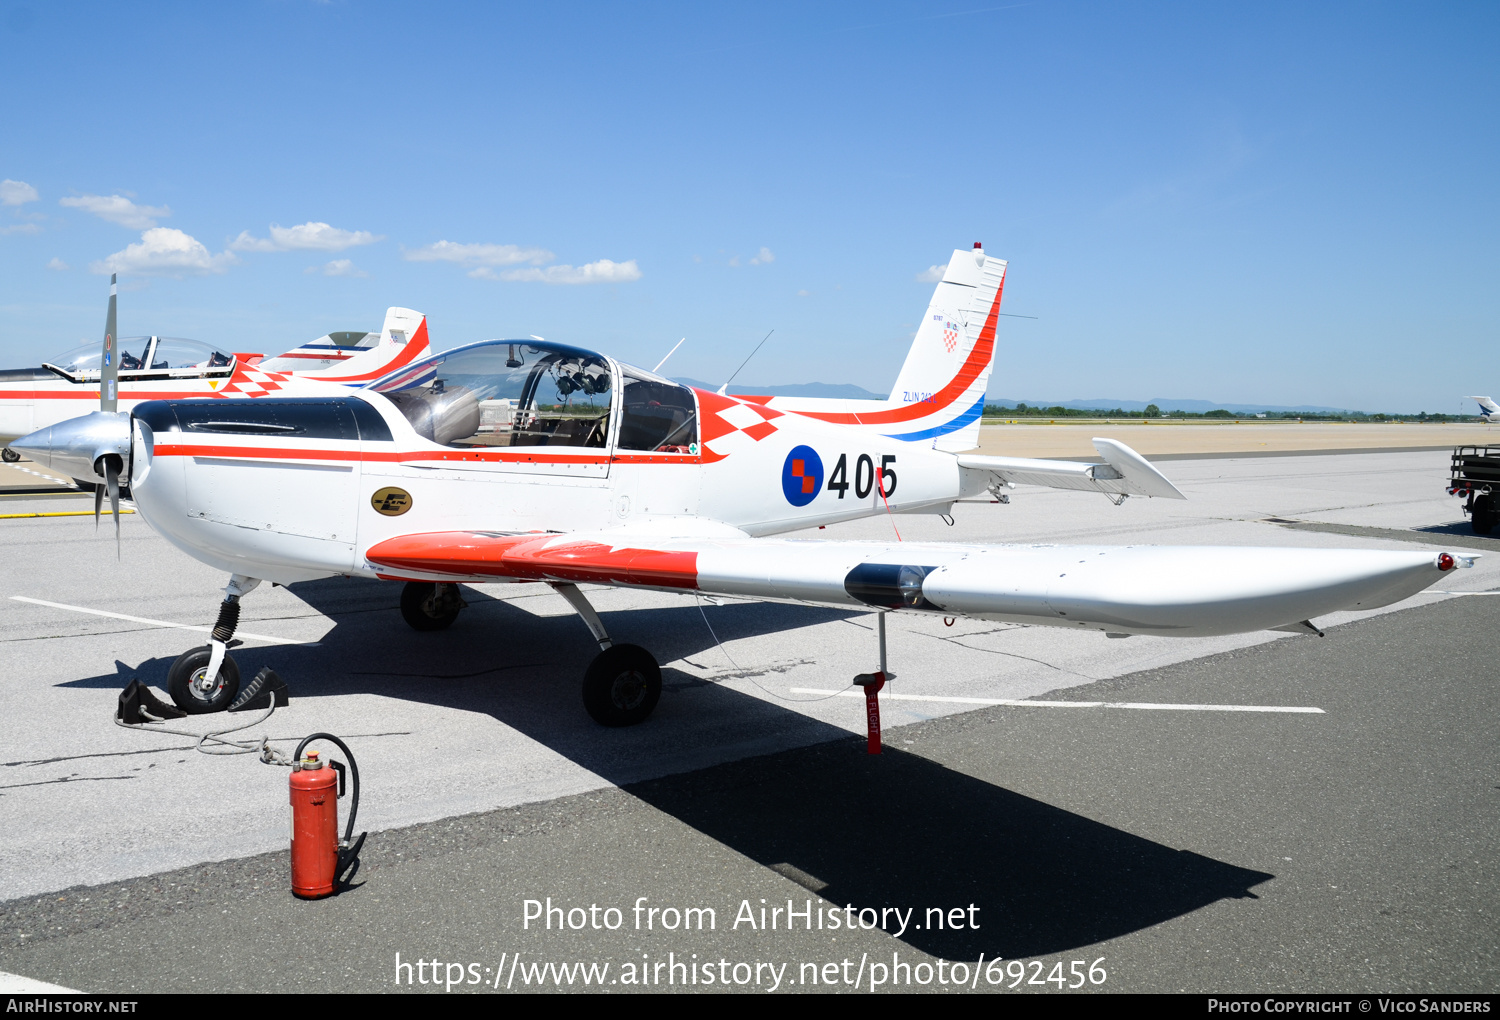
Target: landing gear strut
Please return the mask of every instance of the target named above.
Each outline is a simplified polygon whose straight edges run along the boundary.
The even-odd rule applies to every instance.
[[[590,716],[601,725],[616,727],[634,725],[648,718],[659,701],[662,685],[659,665],[649,652],[635,644],[613,644],[597,614],[579,589],[571,583],[552,583],[552,587],[566,599],[583,620],[601,649],[586,671],[582,691],[584,706]]]
[[[237,663],[228,654],[228,649],[242,643],[233,639],[240,612],[240,598],[259,585],[261,580],[234,574],[225,588],[225,595],[209,644],[190,649],[182,654],[169,669],[167,686],[174,703],[187,714],[208,714],[226,709],[239,691],[240,678]]]
[[[435,631],[445,629],[453,623],[466,604],[460,595],[457,584],[412,581],[405,584],[402,591],[400,605],[403,618],[414,629],[420,631]]]

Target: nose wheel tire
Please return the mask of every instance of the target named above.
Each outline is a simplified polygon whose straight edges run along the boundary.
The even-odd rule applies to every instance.
[[[425,582],[407,582],[403,587],[400,605],[403,618],[414,629],[420,631],[435,631],[445,629],[455,621],[464,605],[456,584]]]
[[[240,679],[238,667],[233,658],[225,654],[215,682],[207,683],[205,678],[211,655],[210,646],[201,646],[184,652],[169,669],[167,681],[168,691],[174,703],[187,714],[209,714],[226,709],[239,691]]]
[[[4,447],[0,452],[0,459],[7,463],[16,463],[21,459],[20,455],[8,447]]]
[[[588,667],[583,684],[583,701],[588,714],[601,725],[616,727],[633,725],[644,721],[658,704],[662,688],[660,667],[648,651],[636,645],[623,644],[613,646],[600,653]]]

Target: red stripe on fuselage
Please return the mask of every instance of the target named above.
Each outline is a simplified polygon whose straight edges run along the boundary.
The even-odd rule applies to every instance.
[[[627,454],[614,456],[553,454],[488,451],[478,452],[457,450],[435,451],[387,451],[367,449],[345,449],[201,445],[163,442],[158,436],[153,455],[276,460],[326,460],[344,462],[400,462],[440,461],[448,463],[491,464],[561,464],[600,465],[612,463],[635,464],[698,464],[700,457],[678,454]]]
[[[16,399],[65,400],[85,400],[97,402],[100,398],[100,391],[24,391],[0,389],[0,401]],[[121,386],[119,396],[120,400],[140,401],[164,399],[192,399],[215,395],[213,391],[165,391],[159,392],[128,390]]]
[[[696,552],[676,552],[612,546],[592,541],[565,542],[547,547],[558,540],[556,535],[489,536],[467,532],[441,532],[403,536],[379,542],[365,554],[370,562],[394,568],[433,573],[506,577],[527,580],[548,580],[688,589],[697,589]]]

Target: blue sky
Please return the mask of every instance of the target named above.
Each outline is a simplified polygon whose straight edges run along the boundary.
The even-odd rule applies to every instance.
[[[1498,6],[1493,4],[952,2],[863,4],[405,4],[287,0],[238,4],[0,3],[0,180],[0,365],[27,365],[101,333],[109,260],[123,272],[120,330],[199,337],[233,349],[275,352],[333,329],[374,329],[391,303],[424,310],[437,346],[529,333],[597,348],[649,367],[686,334],[667,370],[707,380],[725,378],[769,328],[777,331],[740,378],[769,384],[826,380],[888,390],[931,289],[917,275],[975,239],[1011,263],[1004,307],[1039,319],[1004,319],[992,394],[1052,399],[1173,397],[1396,410],[1459,410],[1459,394],[1500,389]]]

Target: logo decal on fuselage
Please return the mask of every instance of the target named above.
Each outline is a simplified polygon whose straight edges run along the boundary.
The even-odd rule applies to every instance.
[[[405,513],[411,508],[412,502],[411,496],[406,490],[396,487],[386,487],[378,490],[371,496],[371,505],[378,513],[388,516],[397,516]]]
[[[818,454],[809,446],[799,445],[791,450],[784,464],[782,476],[783,491],[788,502],[797,507],[807,506],[816,496],[824,479],[824,468]]]

